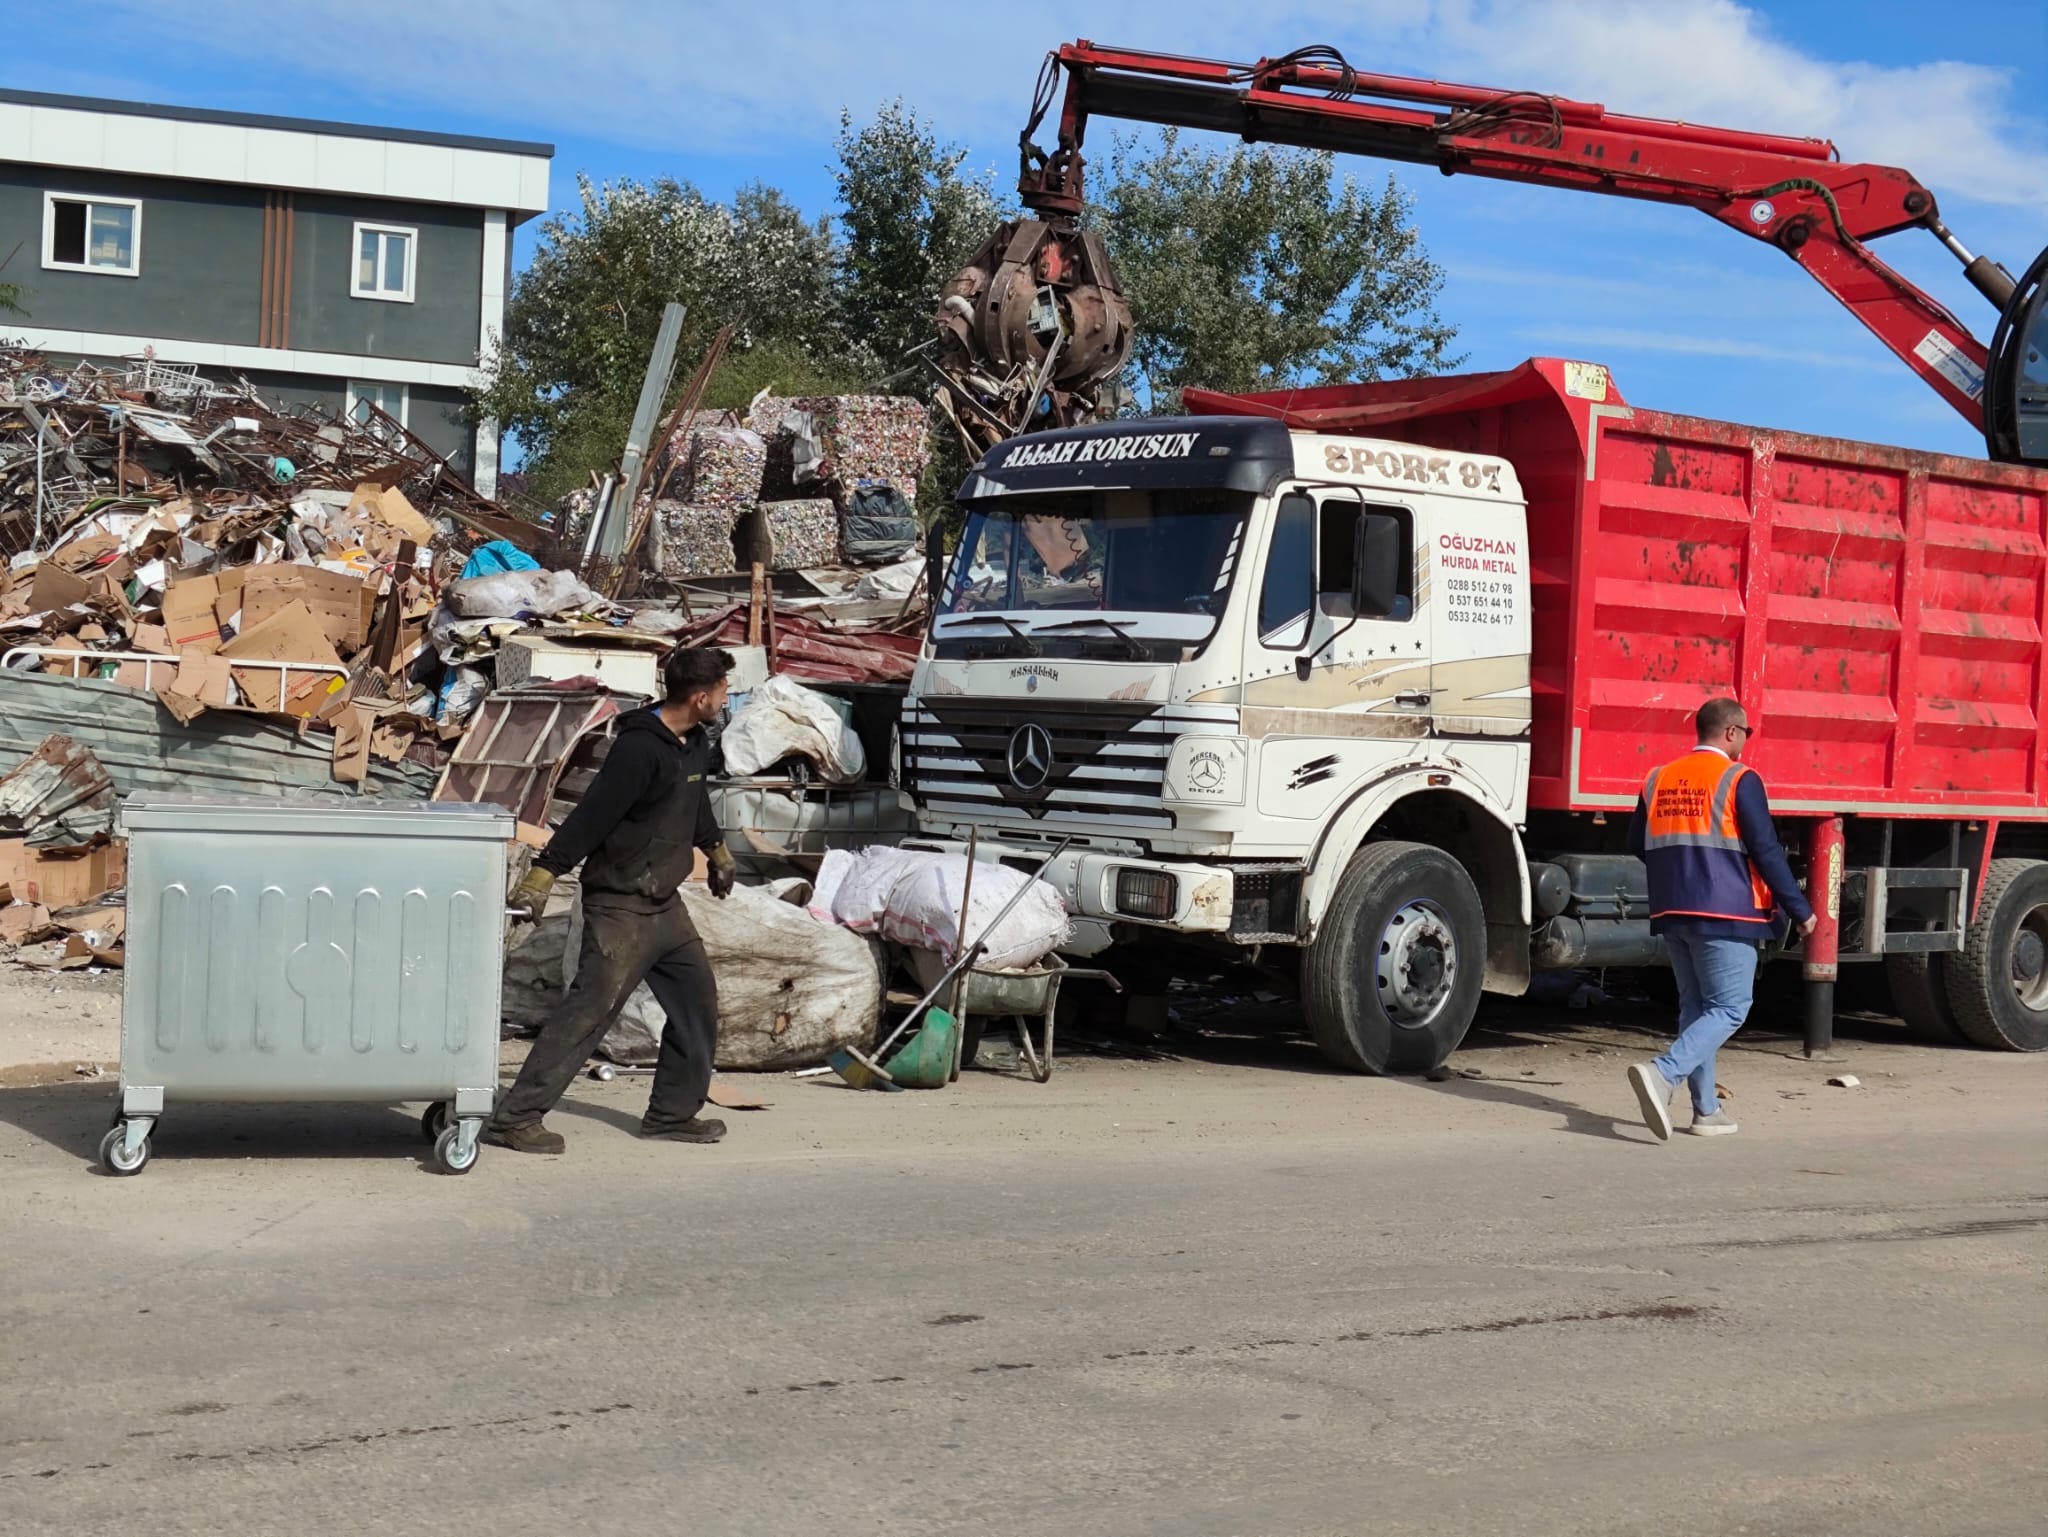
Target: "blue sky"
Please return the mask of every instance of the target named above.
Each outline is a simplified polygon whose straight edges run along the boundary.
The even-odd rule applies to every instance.
[[[1364,69],[1574,95],[1618,111],[1833,138],[1844,158],[1907,166],[1938,194],[1946,220],[1965,242],[2019,272],[2048,241],[2048,9],[2037,0],[1972,0],[1959,7],[1900,0],[1446,0],[1272,0],[1128,0],[1116,6],[1045,0],[1025,11],[991,6],[988,35],[972,32],[973,10],[937,0],[787,0],[759,7],[633,0],[209,0],[202,24],[188,5],[127,0],[64,8],[6,0],[0,85],[542,140],[555,143],[554,203],[573,203],[578,171],[603,179],[675,174],[719,197],[754,179],[780,186],[812,213],[830,210],[832,143],[842,107],[861,118],[900,95],[1007,182],[1040,54],[1073,39],[1242,60],[1327,41]],[[1958,452],[1981,452],[1981,439],[1789,261],[1693,213],[1353,160],[1345,167],[1375,181],[1392,172],[1415,195],[1422,238],[1449,273],[1441,304],[1474,368],[1505,366],[1535,352],[1607,361],[1627,398],[1641,405]],[[1880,252],[1988,337],[1993,315],[1932,238],[1910,231],[1881,242]]]

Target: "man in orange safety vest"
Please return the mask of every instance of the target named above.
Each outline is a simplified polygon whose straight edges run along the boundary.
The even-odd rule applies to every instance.
[[[1717,1050],[1743,1024],[1751,1006],[1759,945],[1774,934],[1775,908],[1782,908],[1803,936],[1811,934],[1817,922],[1773,827],[1762,778],[1740,760],[1753,730],[1739,701],[1718,697],[1701,706],[1695,717],[1698,744],[1693,752],[1650,773],[1630,826],[1627,845],[1647,866],[1652,930],[1663,938],[1680,997],[1680,1032],[1665,1055],[1627,1070],[1646,1124],[1659,1141],[1669,1140],[1673,1127],[1669,1104],[1680,1081],[1690,1084],[1695,1116],[1688,1130],[1697,1135],[1730,1135],[1738,1126],[1721,1108],[1714,1079]]]

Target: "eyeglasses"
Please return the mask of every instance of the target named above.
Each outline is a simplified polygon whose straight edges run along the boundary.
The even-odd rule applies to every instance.
[[[1746,725],[1732,725],[1726,729],[1742,733],[1744,741],[1756,734],[1756,728]]]

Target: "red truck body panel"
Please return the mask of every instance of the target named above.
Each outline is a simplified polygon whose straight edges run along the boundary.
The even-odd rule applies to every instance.
[[[1775,431],[1629,407],[1601,367],[1542,358],[1499,373],[1243,395],[1188,391],[1196,414],[1268,415],[1313,432],[1354,432],[1511,459],[1527,498],[1533,607],[1531,808],[1600,811],[1632,806],[1649,770],[1690,748],[1692,711],[1717,693],[1740,698],[1758,731],[1749,752],[1780,811],[1966,817],[2048,817],[2048,473],[1983,461]]]

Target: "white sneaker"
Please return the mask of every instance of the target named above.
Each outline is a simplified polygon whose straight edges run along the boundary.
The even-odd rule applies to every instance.
[[[1701,1136],[1714,1136],[1734,1134],[1740,1127],[1724,1110],[1717,1110],[1711,1115],[1700,1114],[1696,1109],[1693,1121],[1685,1130],[1691,1134]]]
[[[1668,1141],[1674,1129],[1668,1105],[1676,1086],[1668,1081],[1653,1064],[1641,1063],[1631,1066],[1627,1071],[1628,1080],[1638,1099],[1644,1122],[1659,1142]]]

